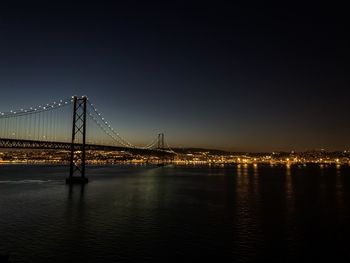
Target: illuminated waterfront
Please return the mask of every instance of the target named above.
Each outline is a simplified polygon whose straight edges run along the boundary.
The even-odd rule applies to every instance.
[[[335,165],[350,165],[350,152],[346,150],[342,151],[328,152],[323,150],[319,150],[303,152],[283,152],[261,153],[232,153],[223,151],[207,150],[202,150],[183,150],[178,152],[172,156],[163,157],[148,155],[136,155],[126,151],[87,151],[87,163],[91,165],[116,164],[156,164],[160,162],[169,163],[177,165],[215,165],[246,164],[268,164],[273,165],[277,164],[294,165],[316,164]],[[69,164],[69,151],[21,150],[8,150],[0,152],[0,163],[8,163],[57,164]]]

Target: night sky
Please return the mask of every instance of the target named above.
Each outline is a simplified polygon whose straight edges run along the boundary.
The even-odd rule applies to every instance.
[[[0,9],[0,111],[35,105],[74,95],[87,95],[120,134],[135,143],[147,143],[159,132],[164,132],[171,146],[192,147],[206,147],[242,151],[298,150],[314,149],[341,150],[350,148],[349,67],[350,55],[349,30],[345,6],[295,4],[287,6],[274,6],[260,5],[250,2],[245,5],[214,1],[210,3],[183,1],[124,1],[119,4],[100,1],[93,2],[71,3],[49,1],[40,4],[15,2],[11,4],[1,1]]]

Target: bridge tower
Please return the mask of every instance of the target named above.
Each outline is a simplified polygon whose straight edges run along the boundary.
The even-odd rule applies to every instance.
[[[82,97],[73,96],[73,112],[72,135],[70,157],[70,172],[69,176],[66,180],[66,184],[84,184],[88,183],[88,179],[85,176],[85,160],[86,130],[86,119],[87,97],[84,96]]]
[[[157,149],[163,151],[164,149],[164,133],[160,133],[158,134],[157,145]],[[158,163],[156,164],[159,166],[165,166],[166,160],[165,161],[165,156],[162,154],[159,159]]]
[[[161,150],[165,149],[164,148],[164,133],[159,133],[158,136],[158,141],[157,139],[158,143],[157,148]]]

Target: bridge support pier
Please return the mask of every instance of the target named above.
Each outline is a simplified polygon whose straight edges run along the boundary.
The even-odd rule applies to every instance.
[[[88,178],[85,177],[85,157],[86,135],[86,117],[87,97],[84,96],[80,98],[73,96],[73,114],[72,137],[71,145],[70,162],[70,173],[68,178],[66,178],[66,184],[84,184],[88,183]]]
[[[88,182],[88,178],[84,177],[73,176],[71,177],[67,177],[66,180],[66,184],[72,185],[73,184],[87,184]]]

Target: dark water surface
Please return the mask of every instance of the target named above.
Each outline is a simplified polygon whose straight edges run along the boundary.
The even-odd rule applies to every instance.
[[[293,166],[289,168],[282,166],[232,166],[219,168],[207,167],[138,167],[132,166],[88,167],[90,183],[83,188],[79,186],[69,187],[63,183],[68,171],[67,167],[1,165],[0,170],[0,254],[9,254],[12,262],[182,262],[190,259],[238,262],[286,262],[329,260],[333,262],[350,262],[350,167]]]

